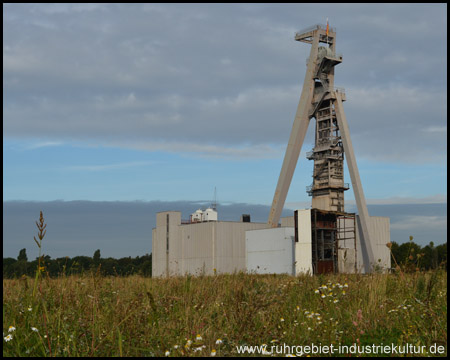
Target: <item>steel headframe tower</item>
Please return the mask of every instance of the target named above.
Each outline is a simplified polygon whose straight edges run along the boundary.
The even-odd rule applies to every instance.
[[[307,130],[311,118],[316,118],[315,145],[312,151],[307,154],[307,158],[314,161],[313,184],[307,187],[308,194],[312,196],[312,207],[322,210],[344,212],[344,191],[349,189],[343,178],[343,162],[345,153],[359,215],[362,233],[361,246],[366,272],[370,272],[370,266],[374,261],[371,243],[369,238],[368,223],[369,217],[362,186],[350,137],[349,130],[342,104],[346,99],[344,89],[334,88],[334,66],[342,62],[342,55],[336,54],[336,34],[334,29],[330,28],[328,26],[316,25],[295,34],[295,40],[311,44],[310,56],[307,61],[307,69],[301,95],[279,178],[268,220],[268,224],[272,227],[277,227]],[[325,42],[325,46],[318,45]]]

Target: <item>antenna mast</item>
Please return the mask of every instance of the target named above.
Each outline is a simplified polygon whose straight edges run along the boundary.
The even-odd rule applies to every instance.
[[[214,195],[214,202],[212,204],[212,209],[216,211],[217,211],[217,199],[216,188],[215,186]]]

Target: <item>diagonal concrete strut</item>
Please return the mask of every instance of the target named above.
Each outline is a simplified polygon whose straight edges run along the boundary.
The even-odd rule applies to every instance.
[[[374,262],[373,250],[368,227],[369,216],[360,177],[350,136],[349,128],[344,111],[342,101],[341,95],[339,91],[334,91],[336,97],[335,106],[336,115],[339,129],[344,148],[344,152],[346,159],[349,172],[359,215],[360,223],[363,237],[361,240],[361,249],[363,253],[365,272],[369,273]]]
[[[277,227],[281,214],[298,160],[300,152],[309,124],[309,116],[312,98],[314,90],[314,71],[316,67],[316,62],[318,50],[319,38],[317,31],[313,40],[301,95],[285,155],[269,215],[268,224],[271,227]]]

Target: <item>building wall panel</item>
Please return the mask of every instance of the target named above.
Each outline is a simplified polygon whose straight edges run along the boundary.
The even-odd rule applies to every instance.
[[[305,210],[297,210],[298,222],[298,241],[295,245],[296,275],[303,274],[313,274],[312,263],[312,248],[311,219],[311,212],[310,208]]]
[[[386,245],[390,240],[390,219],[387,217],[377,217],[371,216],[368,221],[369,235],[371,239],[373,252],[375,263],[370,265],[373,267],[381,268],[385,270],[391,268],[390,255],[390,250]],[[359,221],[357,221],[356,244],[357,242],[357,272],[365,273],[364,266],[364,255],[362,252],[361,243],[362,233],[359,225]]]
[[[281,220],[281,227],[295,227],[294,215],[289,217],[282,217]]]
[[[269,226],[265,223],[225,222],[218,222],[215,245],[216,253],[216,258],[215,267],[217,273],[231,273],[241,271],[246,271],[245,258],[246,249],[245,238],[245,231],[266,228]]]
[[[172,269],[178,246],[178,229],[181,222],[181,212],[173,211],[166,212],[159,212],[156,216],[156,227],[152,233],[152,276],[158,277],[167,275],[167,260],[169,261],[169,276],[173,273]],[[169,258],[167,259],[166,249],[167,249],[167,229],[169,234]],[[169,215],[169,227],[167,228],[167,215]]]
[[[180,255],[179,260],[182,265],[179,273],[180,275],[189,274],[202,275],[200,274],[210,275],[212,274],[213,256],[213,241],[216,230],[216,222],[206,222],[194,224],[184,225],[180,226],[181,238],[181,246],[182,250]]]
[[[294,237],[295,229],[292,227],[285,227],[281,228],[274,228],[246,231],[246,269],[248,273],[267,274],[284,274],[295,275],[295,270],[294,247],[295,241]]]

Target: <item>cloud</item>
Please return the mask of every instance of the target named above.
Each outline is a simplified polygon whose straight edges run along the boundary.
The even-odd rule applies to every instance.
[[[78,165],[68,166],[64,167],[64,170],[73,171],[99,171],[114,170],[132,167],[143,166],[153,165],[157,162],[153,161],[131,161],[133,162],[117,163],[113,164],[95,165]]]
[[[446,134],[447,132],[447,125],[443,125],[445,126],[430,126],[422,129],[422,131],[430,133]]]
[[[442,204],[447,204],[447,194],[437,194],[435,195],[421,198],[415,197],[404,197],[398,196],[386,198],[376,199],[366,198],[366,205],[398,205],[402,206],[407,205]],[[302,209],[311,208],[311,201],[303,201],[299,202],[286,202],[285,207],[293,210],[298,209]],[[346,199],[345,202],[346,206],[352,211],[356,211],[356,201],[352,199]]]
[[[51,147],[60,146],[64,145],[64,143],[60,141],[47,141],[43,142],[39,142],[35,143],[25,146],[24,150],[33,150],[46,147]]]
[[[82,201],[60,201],[42,202],[20,201],[5,201],[3,205],[3,257],[17,257],[20,249],[26,248],[30,260],[38,256],[38,250],[32,238],[36,231],[35,221],[42,209],[47,228],[47,232],[43,242],[43,252],[53,258],[80,255],[92,256],[95,250],[100,249],[103,257],[112,257],[141,256],[151,252],[151,230],[155,225],[157,212],[170,210],[182,212],[182,218],[186,219],[199,207],[207,208],[211,201],[178,201],[174,202],[148,201],[123,202],[119,201],[104,202]],[[437,245],[446,242],[446,204],[412,204],[408,205],[369,205],[369,211],[372,216],[389,216],[391,225],[391,240],[400,243],[409,241],[409,236],[413,234],[415,242],[423,246],[432,241]],[[270,211],[270,206],[264,205],[240,203],[219,204],[218,209],[219,221],[239,221],[241,214],[251,214],[251,222],[266,222]],[[293,216],[292,210],[284,209],[282,216]]]
[[[399,197],[399,196],[382,199],[366,199],[366,203],[372,205],[386,205],[409,204],[442,204],[447,203],[447,195],[441,194],[437,194],[435,195],[422,198],[412,197]],[[346,203],[350,205],[354,205],[356,204],[355,200],[346,200]]]
[[[401,222],[398,222],[391,225],[391,229],[396,230],[407,230],[413,234],[416,230],[421,230],[421,231],[439,228],[445,228],[447,225],[447,220],[446,216],[404,216]]]
[[[187,156],[198,156],[204,158],[216,158],[241,160],[256,159],[263,159],[280,158],[283,154],[284,150],[282,146],[258,145],[240,145],[239,147],[233,146],[225,146],[210,144],[201,144],[185,142],[169,142],[140,141],[131,143],[123,142],[116,142],[104,144],[110,146],[152,151],[163,151],[175,153],[181,153]]]
[[[336,14],[334,22],[338,32],[338,52],[344,52],[344,62],[336,68],[336,85],[346,88],[348,100],[344,106],[358,156],[379,161],[425,163],[430,161],[441,162],[445,160],[446,138],[440,130],[446,128],[446,54],[442,46],[446,39],[445,34],[433,30],[447,24],[442,4],[341,4],[335,5],[311,4],[238,4],[225,6],[220,4],[44,4],[25,6],[5,5],[3,58],[4,82],[4,130],[9,137],[46,137],[53,141],[94,141],[129,144],[146,139],[163,151],[167,142],[198,145],[198,156],[204,156],[204,145],[212,143],[224,149],[254,147],[271,147],[286,146],[300,95],[310,45],[294,42],[293,35],[299,28],[319,21],[316,14],[325,9]]]

